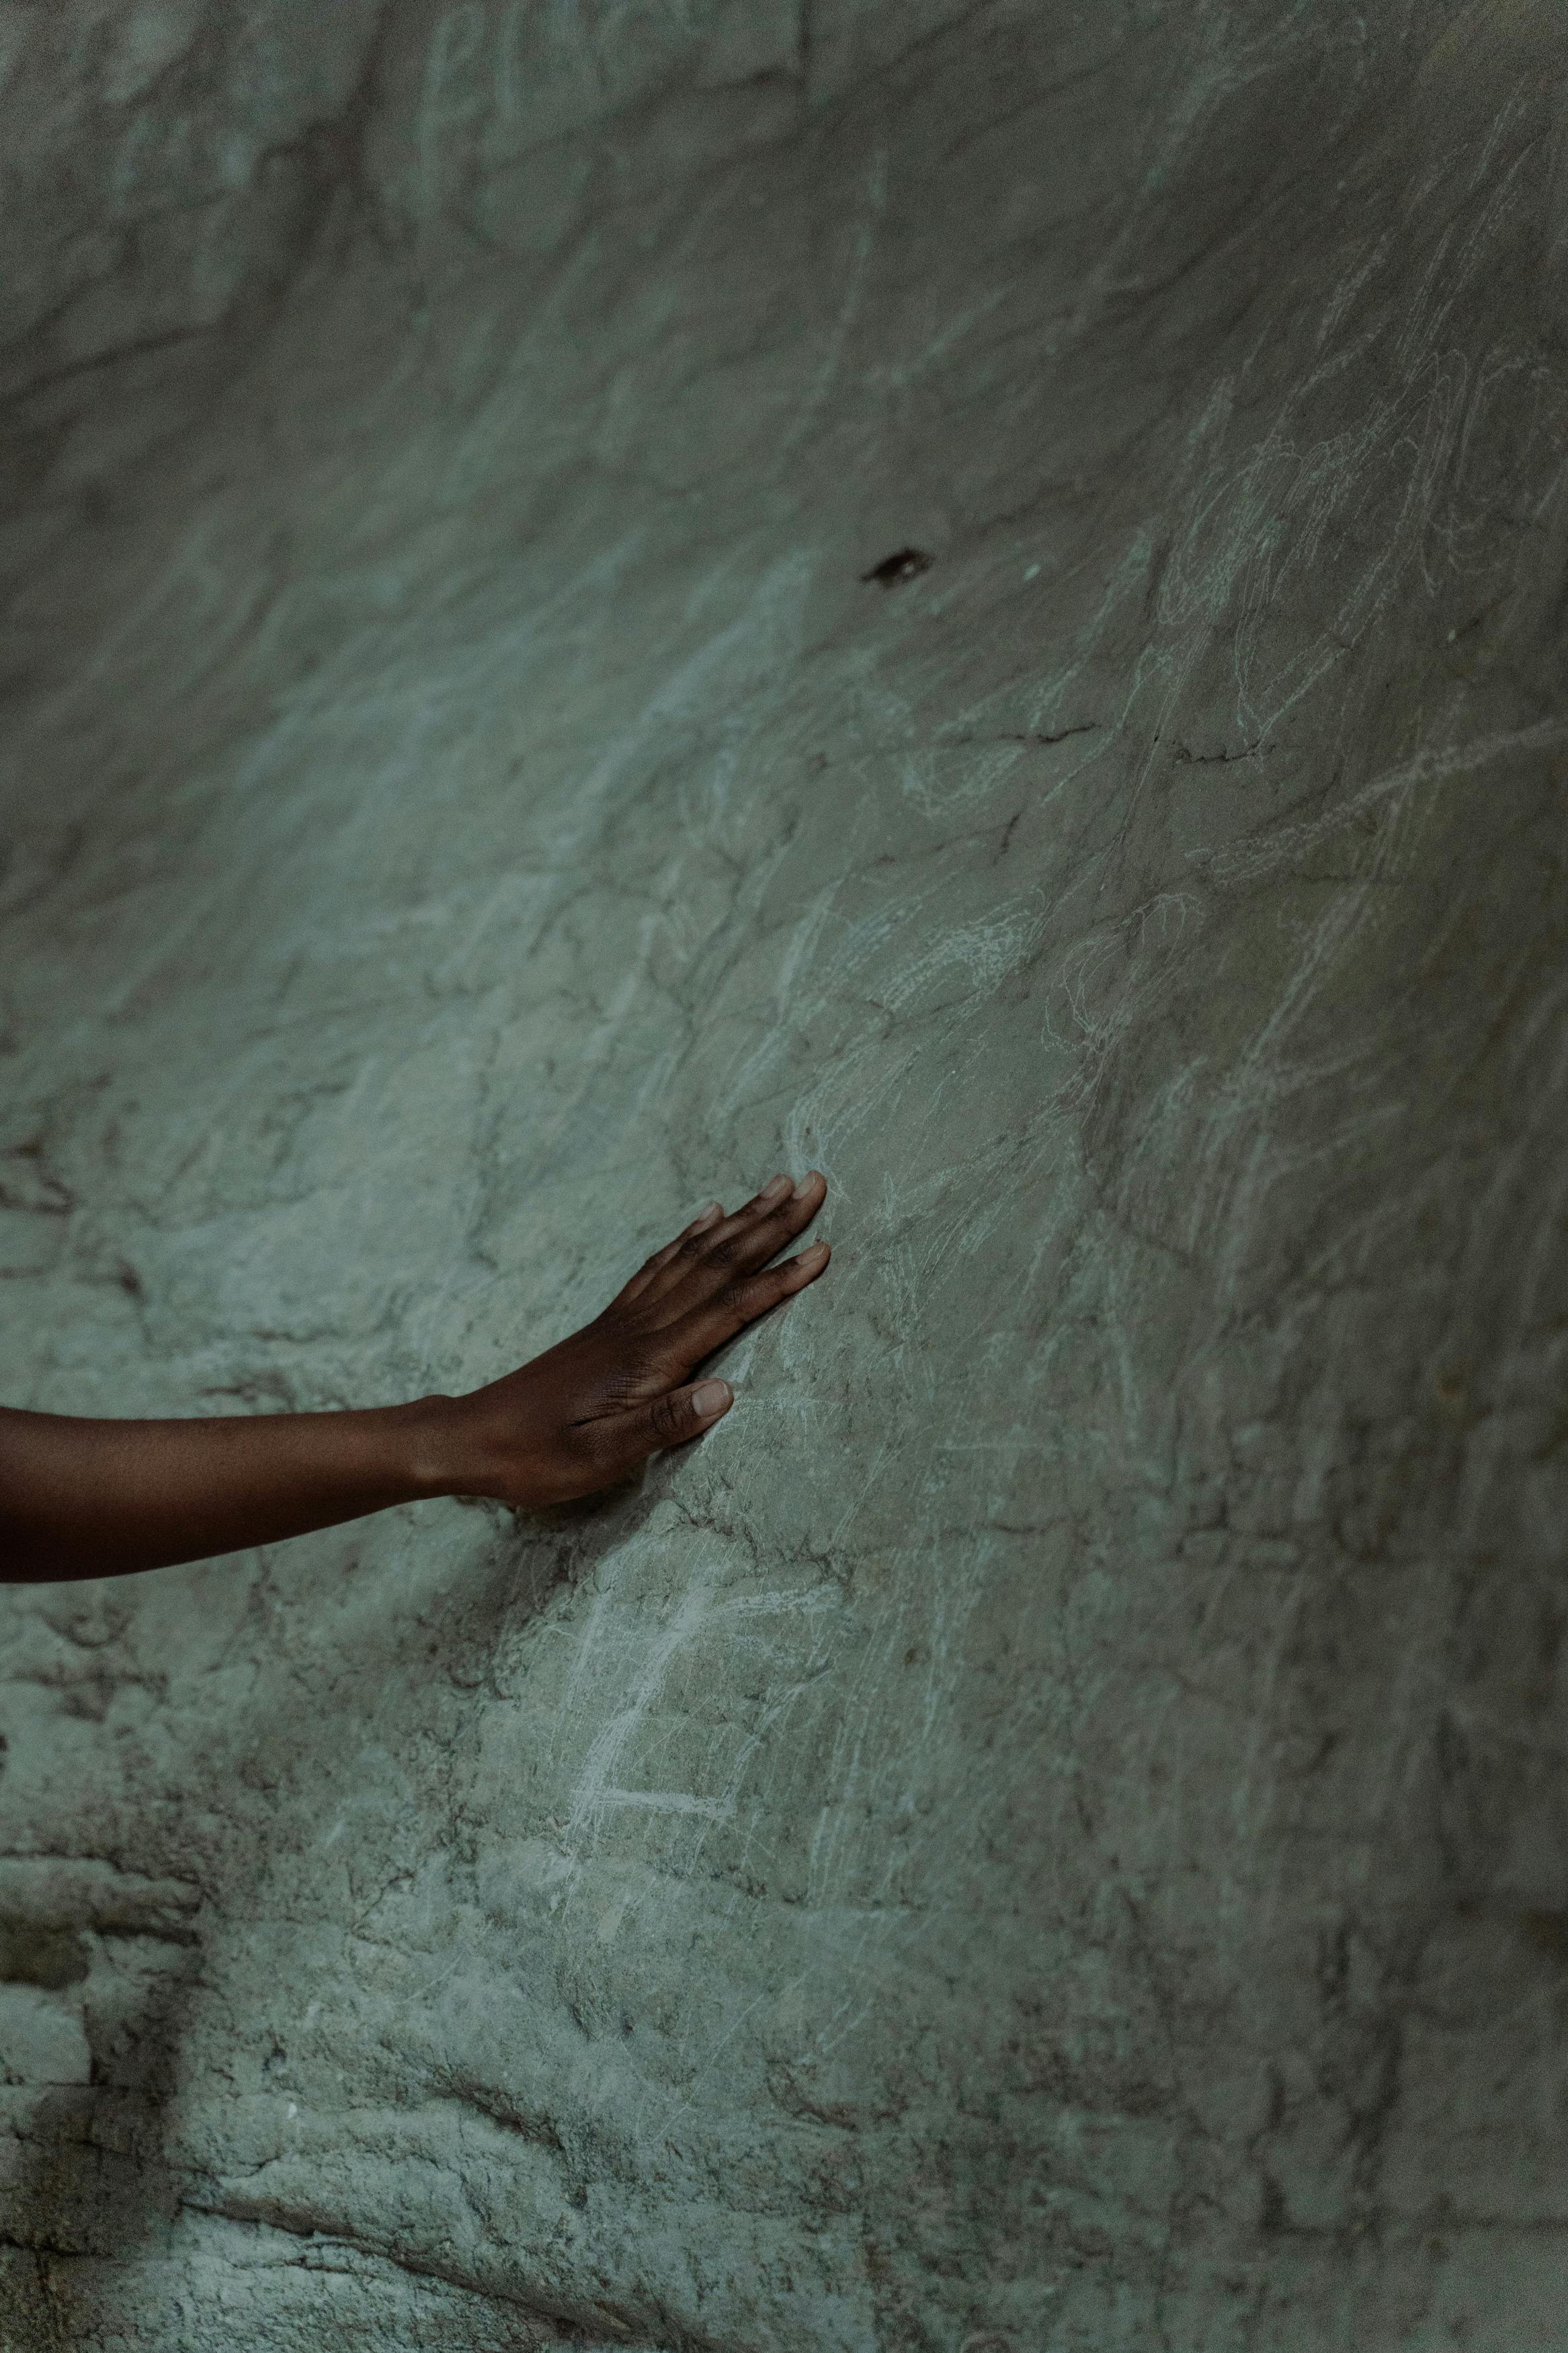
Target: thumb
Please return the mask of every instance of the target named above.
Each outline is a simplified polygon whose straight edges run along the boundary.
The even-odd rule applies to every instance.
[[[725,1381],[710,1378],[668,1392],[644,1405],[603,1417],[582,1427],[598,1467],[607,1479],[627,1472],[654,1451],[685,1443],[713,1426],[732,1405],[732,1391]]]

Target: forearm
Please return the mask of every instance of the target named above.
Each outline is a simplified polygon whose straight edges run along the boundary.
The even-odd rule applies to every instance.
[[[456,1409],[452,1399],[432,1397],[406,1406],[368,1410],[163,1420],[101,1420],[0,1409],[0,1582],[109,1576],[203,1558],[283,1539],[460,1486]]]
[[[513,1371],[461,1398],[437,1396],[387,1409],[196,1419],[107,1420],[0,1409],[0,1582],[110,1576],[205,1558],[298,1535],[437,1493],[487,1496],[516,1508],[539,1509],[597,1493],[638,1473],[651,1454],[700,1438],[730,1409],[733,1394],[723,1379],[692,1379],[697,1367],[756,1320],[779,1309],[824,1271],[830,1251],[824,1242],[782,1261],[777,1254],[815,1219],[827,1190],[820,1171],[795,1182],[782,1173],[731,1216],[715,1201],[641,1266],[600,1316]]]

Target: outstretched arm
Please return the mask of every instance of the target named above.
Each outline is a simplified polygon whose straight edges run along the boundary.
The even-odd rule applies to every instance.
[[[743,1328],[811,1282],[828,1262],[824,1243],[772,1267],[767,1262],[813,1219],[826,1195],[826,1180],[814,1173],[794,1187],[780,1176],[733,1216],[715,1204],[642,1267],[599,1318],[518,1370],[474,1392],[381,1409],[182,1419],[108,1420],[0,1409],[0,1579],[13,1582],[122,1574],[270,1543],[418,1498],[457,1493],[534,1507],[588,1494],[626,1477],[653,1451],[686,1441],[715,1424],[733,1400],[724,1381],[690,1381],[700,1362]]]

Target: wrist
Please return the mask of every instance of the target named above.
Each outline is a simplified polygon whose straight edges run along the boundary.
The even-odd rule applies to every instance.
[[[462,1410],[468,1400],[434,1392],[398,1410],[406,1421],[406,1469],[420,1499],[473,1493],[477,1468],[468,1419]]]
[[[485,1497],[514,1503],[520,1500],[516,1418],[499,1413],[491,1388],[457,1396],[435,1393],[403,1409],[410,1418],[411,1437],[407,1462],[421,1498],[444,1496]]]

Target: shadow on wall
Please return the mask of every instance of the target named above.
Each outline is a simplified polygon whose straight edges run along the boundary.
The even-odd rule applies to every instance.
[[[353,1626],[331,1677],[331,1703],[290,1718],[284,1738],[268,1704],[226,1715],[220,1837],[204,1842],[210,1881],[147,1878],[105,1856],[0,1856],[0,2109],[6,2133],[0,2186],[7,2218],[0,2246],[0,2349],[43,2353],[152,2341],[192,2314],[221,2328],[226,2295],[215,2274],[209,2312],[189,2240],[213,2234],[225,2263],[267,2274],[260,2305],[246,2316],[247,2348],[293,2345],[290,2297],[303,2287],[302,2325],[319,2328],[334,2277],[350,2292],[335,2345],[418,2344],[458,2353],[530,2353],[547,2345],[645,2347],[642,2328],[610,2305],[522,2291],[511,2265],[503,2275],[410,2247],[394,2212],[380,2235],[321,2195],[310,2204],[240,2183],[216,2189],[181,2130],[178,2089],[193,2009],[211,1989],[205,1946],[216,1918],[229,1946],[267,1913],[270,1831],[281,1806],[294,1820],[338,1818],[362,1788],[366,1750],[444,1748],[460,1775],[477,1704],[510,1698],[506,1664],[609,1553],[638,1536],[665,1496],[671,1469],[656,1459],[633,1487],[530,1516],[476,1502],[469,1541],[388,1610],[385,1558],[362,1563],[362,1535],[350,1529],[197,1569],[156,1572],[170,1584],[228,1577],[247,1588],[247,1620],[340,1605]],[[66,1714],[102,1711],[110,1685],[93,1671],[109,1627],[123,1618],[125,1588],[80,1585],[14,1595],[68,1640],[79,1668],[58,1695]],[[545,2140],[566,2174],[582,2173],[551,2122],[518,2115],[493,2080],[415,2061],[400,2097],[455,2103],[524,2147]],[[235,2099],[257,2098],[285,2128],[299,2112],[288,2096],[299,2060],[279,2030],[259,2045],[246,2023],[218,2018]],[[403,1845],[410,1870],[447,1851],[452,1825],[442,1820]],[[138,2273],[135,2323],[127,2321],[127,2265]],[[189,1788],[180,1803],[195,1811],[215,1791]]]
[[[0,2280],[6,2324],[27,2332],[16,2342],[72,2348],[82,2344],[72,2276],[82,2263],[149,2251],[180,2211],[180,2178],[165,2155],[165,2111],[174,2084],[183,2010],[200,1966],[196,1888],[179,1882],[147,1880],[97,1858],[0,1859],[0,2096],[6,2127],[0,2180],[7,2211],[6,2239],[0,2246]]]

